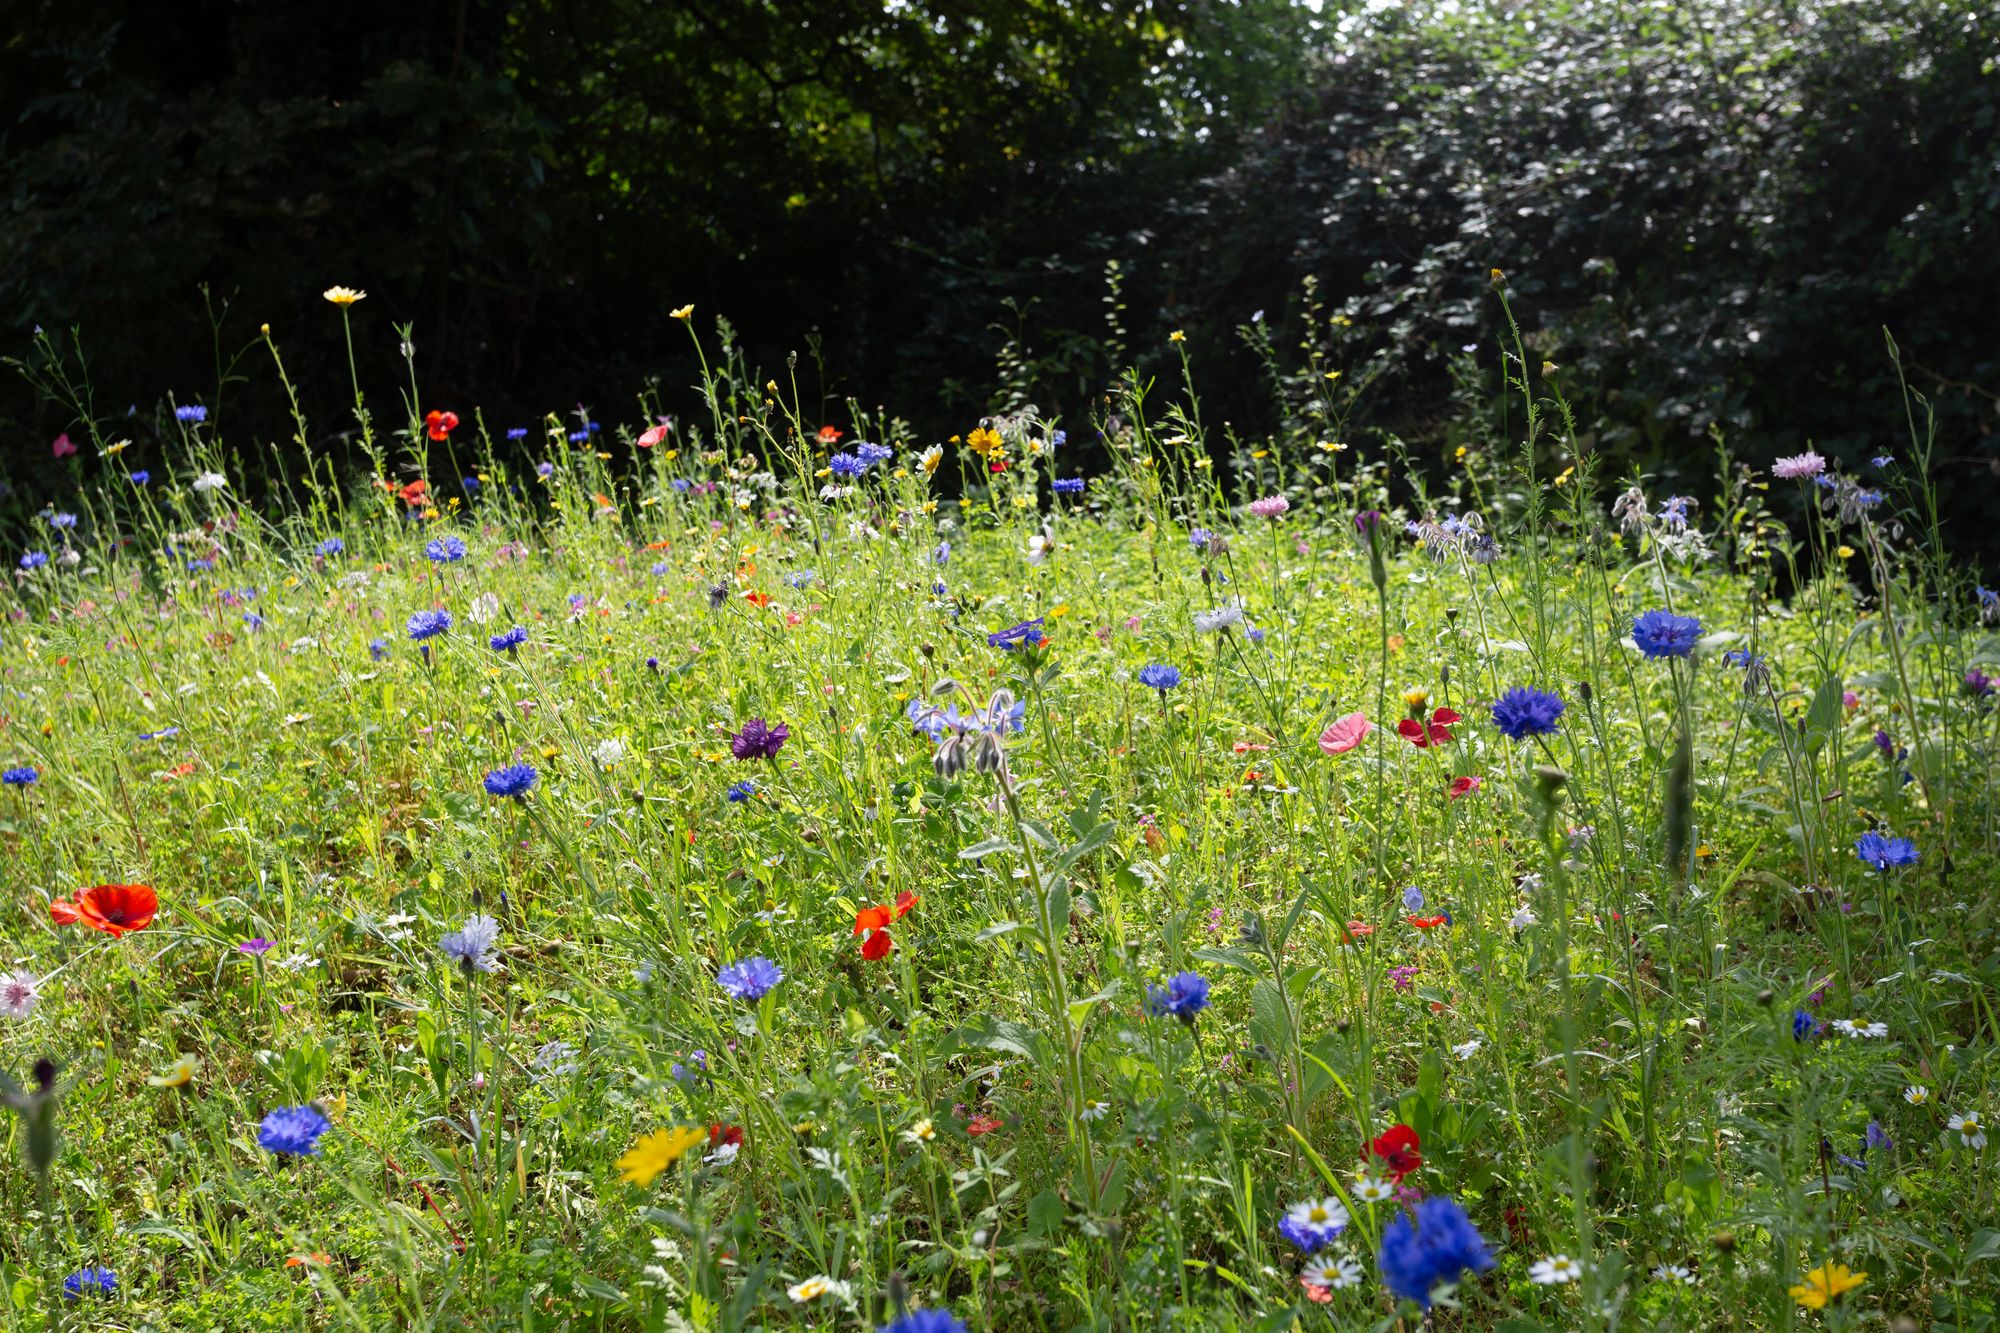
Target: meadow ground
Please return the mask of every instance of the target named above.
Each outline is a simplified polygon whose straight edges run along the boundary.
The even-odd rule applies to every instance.
[[[2000,601],[1954,567],[1930,514],[1923,426],[1860,479],[1801,460],[1719,456],[1709,504],[1654,493],[1570,455],[1557,385],[1509,359],[1513,430],[1462,451],[1445,481],[1309,434],[1237,447],[1233,497],[1216,482],[1197,403],[1132,381],[1088,423],[1013,412],[935,446],[851,408],[826,425],[705,335],[715,365],[699,421],[481,423],[414,400],[393,436],[357,401],[354,429],[374,476],[349,486],[300,442],[254,448],[198,403],[76,434],[77,489],[48,497],[8,584],[0,679],[7,1095],[6,1327],[259,1328],[1407,1328],[1993,1328],[2000,1269],[1994,1174],[1995,768]],[[1811,521],[1789,534],[1766,505],[1801,487]],[[248,457],[282,480],[252,503]]]

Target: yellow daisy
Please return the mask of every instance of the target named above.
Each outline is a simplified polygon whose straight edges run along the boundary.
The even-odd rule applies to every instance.
[[[364,291],[337,285],[328,288],[322,293],[325,300],[342,307],[347,307],[367,297]]]
[[[616,1161],[624,1181],[646,1187],[690,1150],[707,1139],[706,1131],[698,1127],[684,1126],[654,1132],[639,1139],[630,1150]]]
[[[1862,1286],[1868,1275],[1864,1272],[1852,1272],[1844,1265],[1830,1262],[1805,1274],[1805,1283],[1789,1287],[1789,1294],[1802,1307],[1815,1310],[1822,1309],[1848,1291]]]

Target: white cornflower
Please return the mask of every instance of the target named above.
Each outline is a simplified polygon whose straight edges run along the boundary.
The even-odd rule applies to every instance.
[[[296,952],[279,961],[277,966],[293,972],[303,971],[319,965],[320,960],[302,952]]]
[[[1240,603],[1231,603],[1209,611],[1196,613],[1192,620],[1197,632],[1206,634],[1225,631],[1243,622],[1244,612]]]
[[[1517,912],[1510,921],[1510,928],[1516,932],[1538,923],[1538,919],[1532,910],[1524,905]]]
[[[1362,1278],[1362,1270],[1358,1261],[1349,1255],[1317,1259],[1306,1264],[1301,1273],[1301,1279],[1310,1285],[1330,1289],[1345,1289],[1359,1285]]]
[[[622,761],[626,755],[626,749],[622,740],[614,737],[600,741],[593,751],[593,757],[601,767],[611,767]]]
[[[211,493],[227,486],[227,479],[223,474],[205,471],[199,474],[192,483],[192,489],[199,493]]]
[[[1538,1284],[1551,1286],[1572,1283],[1582,1275],[1583,1270],[1580,1264],[1566,1255],[1558,1254],[1543,1259],[1532,1265],[1530,1271],[1531,1280]]]
[[[1474,1036],[1466,1041],[1452,1047],[1453,1053],[1462,1061],[1469,1060],[1483,1048],[1483,1042],[1481,1038]]]
[[[497,617],[500,608],[499,597],[491,591],[480,594],[472,599],[468,608],[468,617],[473,623],[482,624],[489,623]]]
[[[717,1165],[728,1165],[734,1162],[740,1150],[740,1145],[735,1143],[724,1143],[713,1152],[708,1154],[704,1160],[709,1163]]]
[[[1976,1109],[1965,1113],[1951,1115],[1948,1121],[1949,1128],[1959,1133],[1963,1144],[1977,1150],[1983,1149],[1988,1141],[1980,1115]]]
[[[1930,1090],[1924,1085],[1908,1085],[1903,1092],[1903,1097],[1906,1102],[1914,1106],[1921,1106],[1927,1104],[1930,1099]]]
[[[17,1020],[23,1020],[31,1016],[39,997],[39,979],[27,971],[17,970],[0,977],[0,1015]]]

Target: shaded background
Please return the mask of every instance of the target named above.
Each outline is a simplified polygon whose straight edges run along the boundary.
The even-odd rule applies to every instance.
[[[493,430],[585,404],[608,425],[636,419],[635,393],[657,377],[670,407],[692,407],[687,334],[667,313],[684,302],[727,316],[767,371],[797,350],[808,391],[890,406],[927,439],[965,430],[1007,389],[1078,421],[1127,359],[1164,371],[1167,330],[1186,328],[1208,419],[1249,431],[1325,429],[1295,414],[1304,381],[1271,376],[1241,334],[1258,311],[1285,372],[1315,352],[1365,388],[1345,429],[1354,438],[1395,434],[1419,458],[1443,458],[1490,407],[1499,367],[1488,267],[1503,267],[1536,355],[1559,361],[1592,446],[1694,485],[1713,472],[1712,429],[1755,462],[1812,444],[1853,464],[1906,448],[1906,423],[1882,329],[1894,329],[1913,385],[1935,399],[1950,538],[1990,567],[2000,550],[2000,325],[2000,10],[1940,0],[1632,2],[1304,7],[1276,0],[911,0],[631,0],[121,4],[98,0],[13,0],[0,81],[0,355],[28,357],[32,326],[80,330],[105,428],[147,442],[166,396],[209,405],[227,439],[283,439],[292,431],[267,357],[232,358],[271,322],[322,449],[343,451],[349,376],[329,283],[368,289],[353,313],[364,382],[383,421],[406,383],[394,325],[413,323],[423,405],[482,411]],[[92,460],[53,460],[48,441],[77,423],[10,372],[0,382],[0,458],[17,518]]]

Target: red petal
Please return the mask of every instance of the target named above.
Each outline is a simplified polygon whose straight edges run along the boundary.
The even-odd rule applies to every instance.
[[[861,951],[862,957],[869,961],[878,961],[888,956],[895,946],[888,931],[877,929],[864,941]]]
[[[906,891],[898,897],[895,906],[894,919],[899,919],[913,909],[919,901],[919,895],[911,891]]]
[[[1433,712],[1432,723],[1455,723],[1463,720],[1462,715],[1448,707],[1439,707]]]

